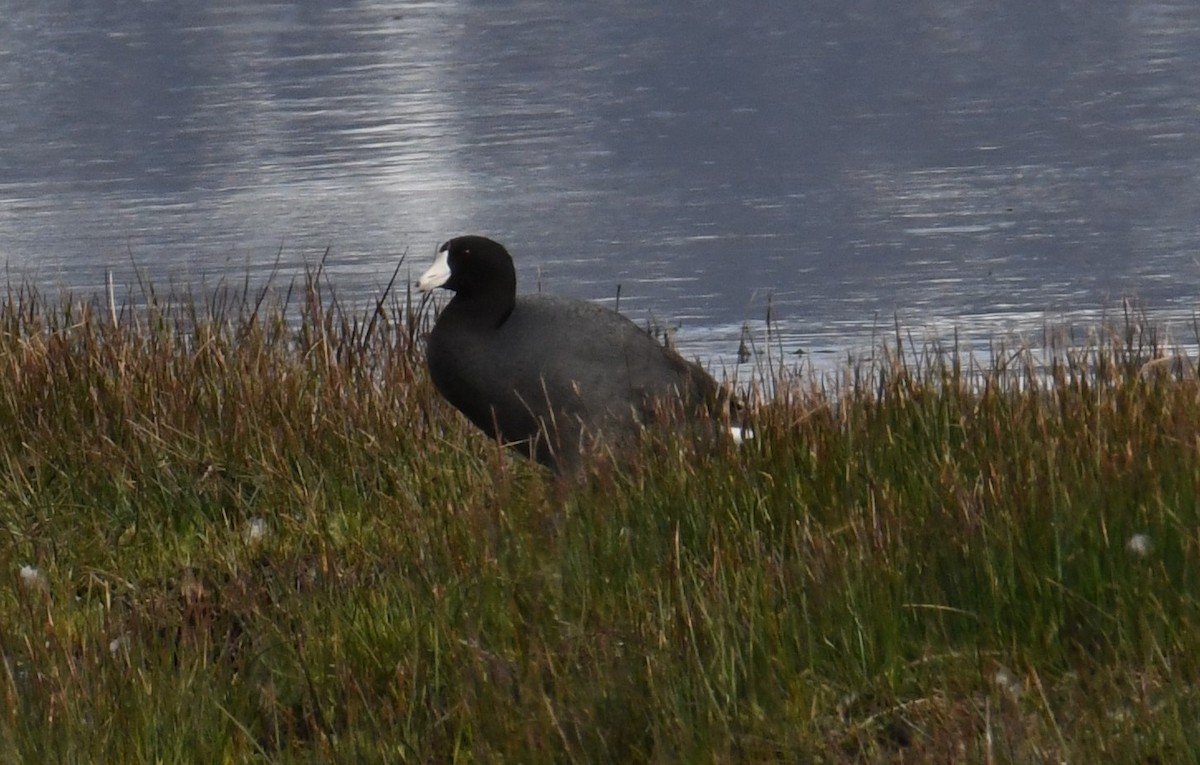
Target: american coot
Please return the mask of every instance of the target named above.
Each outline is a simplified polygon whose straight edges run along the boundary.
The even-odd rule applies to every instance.
[[[699,365],[686,361],[621,314],[589,302],[539,294],[516,296],[516,274],[510,255],[501,244],[481,236],[459,236],[440,245],[433,264],[416,284],[422,292],[442,287],[456,293],[438,317],[427,343],[427,359],[432,380],[441,394],[483,431],[562,474],[581,468],[584,456],[599,444],[628,443],[645,426],[669,416],[706,409],[716,415],[730,404],[719,386]]]

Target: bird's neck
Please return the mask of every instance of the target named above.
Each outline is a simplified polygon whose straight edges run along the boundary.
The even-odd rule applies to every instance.
[[[444,311],[453,316],[456,321],[466,321],[472,324],[497,328],[503,324],[511,314],[515,306],[515,295],[479,295],[459,293],[456,294]]]

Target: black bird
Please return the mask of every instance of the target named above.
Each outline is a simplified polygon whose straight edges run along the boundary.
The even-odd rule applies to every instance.
[[[433,383],[444,397],[487,434],[560,473],[574,472],[584,465],[583,457],[599,444],[628,443],[646,426],[675,415],[708,411],[717,417],[729,410],[730,400],[706,370],[666,347],[621,314],[590,302],[540,294],[516,295],[516,273],[510,255],[501,244],[482,236],[459,236],[439,246],[433,265],[416,282],[422,292],[441,287],[456,293],[438,317],[427,343],[427,360]]]

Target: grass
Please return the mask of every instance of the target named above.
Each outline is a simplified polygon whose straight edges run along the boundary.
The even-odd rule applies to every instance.
[[[1053,348],[1045,359],[1000,350],[982,366],[936,348],[892,350],[823,385],[786,372],[769,381],[775,393],[755,407],[756,438],[743,447],[696,448],[668,435],[653,438],[626,468],[603,467],[570,487],[491,444],[435,395],[423,368],[421,338],[430,317],[401,295],[359,312],[341,306],[317,276],[280,297],[231,289],[159,296],[147,286],[141,307],[46,297],[25,286],[0,300],[0,568],[10,583],[0,591],[0,759],[6,762],[1159,762],[1200,762],[1200,607],[1200,459],[1200,388],[1193,363],[1135,320],[1080,347]]]

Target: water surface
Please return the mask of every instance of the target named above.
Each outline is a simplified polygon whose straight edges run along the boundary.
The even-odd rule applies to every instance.
[[[485,233],[511,245],[524,287],[622,303],[622,311],[674,328],[685,352],[732,365],[744,326],[760,351],[769,310],[779,351],[829,363],[891,331],[895,319],[918,334],[952,335],[981,348],[998,332],[1037,338],[1047,322],[1090,327],[1129,298],[1189,340],[1200,262],[1200,4],[1193,2],[988,2],[976,0],[696,3],[681,9],[622,2],[117,3],[12,3],[0,24],[0,253],[11,276],[87,293],[102,288],[107,272],[129,285],[135,267],[157,282],[211,283],[222,276],[264,278],[278,259],[285,279],[329,251],[330,277],[344,298],[374,298],[404,253],[416,274],[440,241],[457,233]]]

